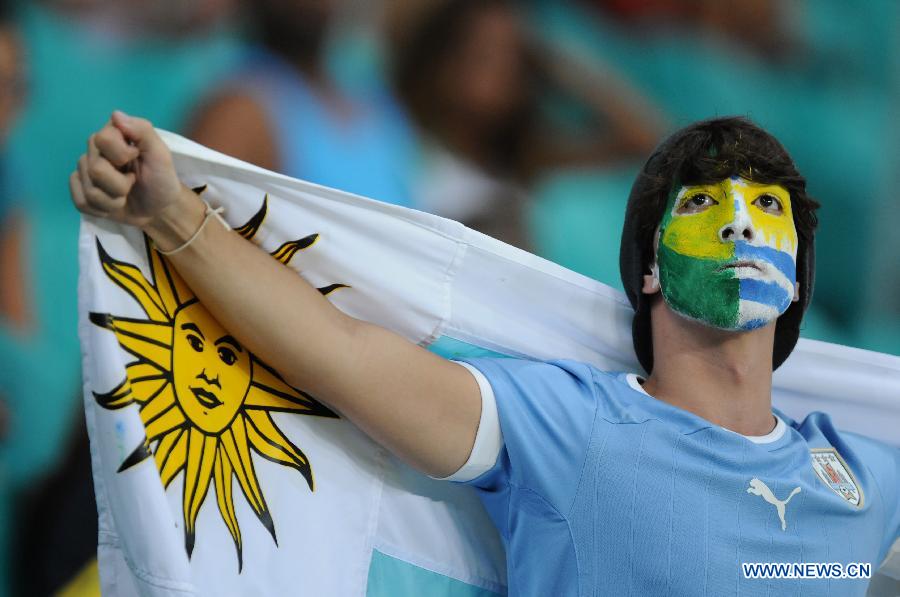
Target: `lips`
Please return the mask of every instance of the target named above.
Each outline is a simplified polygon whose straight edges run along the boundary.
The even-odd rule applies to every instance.
[[[757,263],[753,261],[740,260],[722,266],[717,269],[717,271],[723,271],[729,269],[733,269],[747,267],[755,269],[761,272],[765,270]]]
[[[224,403],[210,392],[200,387],[191,387],[189,388],[202,406],[212,409],[222,405]]]

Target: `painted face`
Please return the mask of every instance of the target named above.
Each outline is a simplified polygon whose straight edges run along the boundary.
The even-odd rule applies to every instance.
[[[687,317],[725,330],[752,330],[770,323],[787,310],[793,298],[796,273],[797,234],[793,221],[789,192],[781,186],[760,184],[734,177],[715,184],[681,187],[671,196],[661,224],[657,256],[661,291],[670,308]]]
[[[176,399],[187,417],[200,429],[207,433],[218,433],[230,424],[243,402],[249,388],[252,377],[251,360],[248,352],[244,349],[229,335],[200,303],[195,302],[181,309],[175,317],[172,357],[172,367]]]

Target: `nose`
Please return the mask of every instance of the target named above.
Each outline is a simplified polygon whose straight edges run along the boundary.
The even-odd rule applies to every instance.
[[[205,367],[196,377],[206,382],[207,384],[216,386],[221,388],[218,375],[217,375],[211,379],[207,376],[205,372]]]
[[[724,226],[720,229],[719,234],[721,240],[726,242],[730,241],[732,242],[741,239],[748,241],[752,241],[754,237],[754,232],[753,227],[748,223],[736,222]]]

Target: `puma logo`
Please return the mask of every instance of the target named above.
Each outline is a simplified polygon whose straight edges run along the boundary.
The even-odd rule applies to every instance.
[[[757,478],[753,478],[749,483],[750,485],[746,492],[762,497],[767,502],[775,507],[781,522],[781,527],[784,532],[786,530],[785,511],[787,504],[795,495],[801,491],[801,487],[797,487],[792,490],[785,500],[778,500],[766,484]]]

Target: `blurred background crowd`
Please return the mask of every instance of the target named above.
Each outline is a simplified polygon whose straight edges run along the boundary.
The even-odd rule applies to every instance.
[[[97,539],[89,456],[81,413],[80,357],[76,315],[78,215],[68,199],[67,179],[89,136],[118,108],[234,156],[292,176],[446,216],[619,288],[619,237],[628,191],[637,169],[664,135],[696,119],[733,114],[747,115],[782,139],[808,180],[811,194],[821,201],[816,290],[802,335],[900,356],[900,3],[891,0],[570,0],[6,0],[0,2],[0,594],[48,595],[76,576],[95,551]]]

